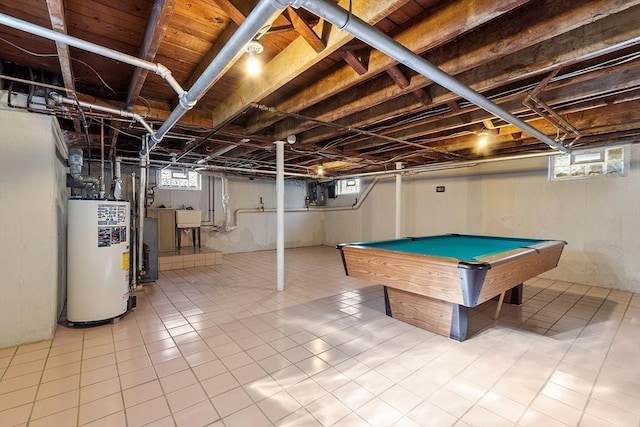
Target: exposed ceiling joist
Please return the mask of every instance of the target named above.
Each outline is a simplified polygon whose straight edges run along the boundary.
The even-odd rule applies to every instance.
[[[306,39],[298,38],[285,48],[263,68],[263,72],[271,77],[266,81],[257,82],[250,80],[246,81],[230,96],[216,107],[212,112],[213,120],[212,128],[216,128],[224,125],[234,118],[244,110],[248,102],[255,102],[269,95],[289,82],[292,78],[305,71],[351,40],[354,36],[331,26],[326,41],[326,48],[319,53],[309,51]],[[373,3],[365,0],[353,0],[352,11],[365,21],[374,24],[384,17],[391,10],[397,9],[399,4],[406,1],[380,0]]]

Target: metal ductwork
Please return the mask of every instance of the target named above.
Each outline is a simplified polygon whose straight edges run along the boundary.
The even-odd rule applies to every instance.
[[[151,133],[154,131],[147,122],[138,114],[127,111],[98,105],[64,97],[54,92],[50,93],[50,97],[55,103],[62,104],[67,104],[74,105],[122,117],[130,118],[141,124],[147,132]]]
[[[79,148],[70,148],[68,156],[68,163],[70,171],[70,175],[71,179],[67,182],[67,187],[81,188],[85,189],[88,193],[92,194],[96,192],[96,188],[99,184],[99,179],[92,177],[82,177],[83,159],[83,151]]]

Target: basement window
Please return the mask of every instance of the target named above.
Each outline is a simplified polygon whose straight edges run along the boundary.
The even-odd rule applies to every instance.
[[[590,178],[604,176],[623,176],[627,175],[629,167],[629,145],[606,147],[582,150],[577,150],[569,154],[554,156],[550,157],[549,170],[549,179],[553,181]]]
[[[336,195],[354,194],[358,194],[360,191],[360,178],[353,178],[351,179],[343,179],[337,181],[336,190]]]
[[[159,170],[158,175],[159,188],[173,190],[201,190],[201,175],[197,172],[186,169],[162,168],[164,169]]]

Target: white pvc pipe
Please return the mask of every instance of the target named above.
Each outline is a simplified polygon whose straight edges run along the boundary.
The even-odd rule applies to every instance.
[[[277,170],[276,181],[276,229],[277,272],[277,276],[276,291],[284,291],[284,147],[285,141],[276,141],[276,166]]]
[[[395,238],[400,238],[402,233],[401,231],[402,205],[402,174],[398,172],[395,176],[395,185],[396,183],[395,192]],[[396,169],[401,171],[402,167],[402,162],[396,162]]]

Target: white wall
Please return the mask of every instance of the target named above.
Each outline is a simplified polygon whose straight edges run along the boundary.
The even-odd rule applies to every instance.
[[[545,274],[547,278],[640,292],[640,146],[631,146],[631,170],[628,176],[548,182],[548,158],[542,157],[482,164],[474,167],[403,176],[403,204],[402,235],[415,236],[448,233],[464,233],[566,240],[568,244],[557,268]],[[327,207],[346,207],[341,211],[287,213],[285,217],[285,238],[287,247],[295,247],[394,238],[395,210],[395,183],[392,177],[379,180],[358,210],[349,209],[356,201],[356,196],[342,196],[328,202]],[[227,253],[275,249],[275,213],[259,213],[261,196],[265,209],[275,209],[275,184],[273,180],[229,177],[230,210],[255,209],[255,213],[243,213],[238,216],[238,228],[225,234],[203,227],[203,244]],[[155,206],[179,207],[183,205],[206,211],[213,196],[214,224],[221,225],[224,219],[221,206],[220,178],[213,178],[213,193],[211,197],[207,181],[202,192],[156,190]],[[295,209],[304,207],[305,189],[301,181],[286,180],[286,208]],[[438,194],[434,188],[442,184],[447,190]],[[363,181],[363,191],[371,181]]]
[[[39,115],[17,110],[0,110],[0,128],[2,132],[0,149],[0,348],[18,344],[43,340],[52,338],[58,314],[58,286],[64,287],[64,260],[58,259],[64,252],[66,199],[64,186],[65,170],[63,163],[56,155],[53,128],[58,124],[49,116]],[[4,97],[0,102],[6,106]]]
[[[640,145],[633,145],[631,149],[631,170],[628,176],[549,182],[547,178],[548,158],[538,158],[483,164],[472,168],[435,172],[403,179],[403,236],[415,236],[448,233],[462,233],[540,238],[564,240],[568,242],[558,267],[543,276],[553,279],[640,292]],[[342,242],[388,239],[394,237],[394,210],[395,184],[392,178],[378,183],[359,211],[327,212],[325,218],[325,244],[332,245]],[[445,193],[436,193],[435,186],[445,185]],[[345,204],[340,196],[333,204]]]
[[[203,226],[202,231],[202,244],[225,253],[231,253],[275,249],[276,245],[276,212],[262,212],[261,207],[267,210],[276,208],[275,180],[258,178],[251,180],[245,177],[228,177],[229,210],[232,214],[231,221],[238,228],[228,232],[214,231],[212,227]],[[225,219],[223,214],[221,194],[221,178],[203,176],[203,191],[165,190],[156,188],[153,207],[163,206],[173,208],[192,207],[203,211],[203,221],[209,220],[208,210],[213,200],[213,224],[222,225]],[[324,238],[324,213],[315,211],[285,212],[285,247],[296,247],[322,245]],[[297,209],[304,208],[306,190],[303,181],[285,180],[285,209]],[[254,211],[233,215],[237,209]],[[188,245],[191,238],[185,235],[185,241]]]

